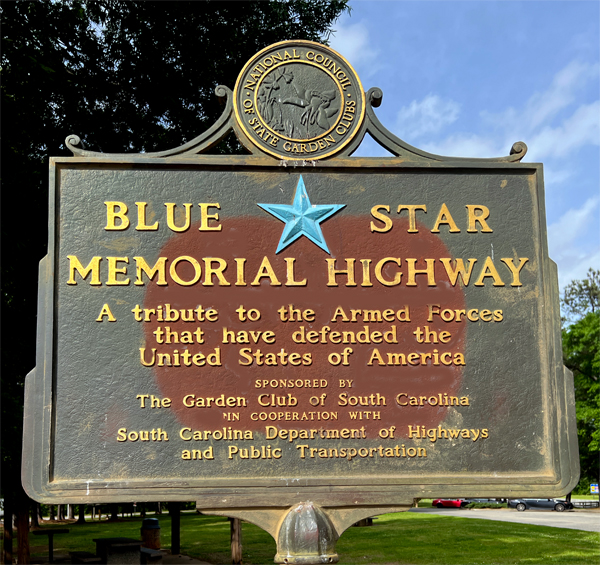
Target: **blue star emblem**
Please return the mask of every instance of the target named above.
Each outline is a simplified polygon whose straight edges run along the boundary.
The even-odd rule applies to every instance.
[[[302,176],[300,176],[292,205],[276,204],[257,204],[263,209],[285,223],[285,226],[276,251],[278,253],[303,235],[329,254],[330,253],[319,225],[345,206],[337,204],[323,205],[312,205],[309,199]]]

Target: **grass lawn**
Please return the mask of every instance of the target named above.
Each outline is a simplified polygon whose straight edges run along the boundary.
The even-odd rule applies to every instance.
[[[600,538],[598,534],[584,531],[415,513],[399,513],[380,516],[372,527],[348,528],[336,545],[341,564],[475,565],[509,565],[516,564],[531,565],[556,563],[571,565],[598,563],[600,559]],[[215,564],[231,564],[229,548],[229,523],[225,518],[200,516],[194,513],[183,513],[181,517],[181,552]],[[91,539],[98,537],[125,537],[140,538],[141,517],[116,522],[89,522],[85,525],[69,524],[70,534],[55,536],[55,554],[78,550],[95,552],[95,545]],[[272,564],[277,546],[270,535],[251,524],[243,523],[243,560],[245,565]],[[168,549],[170,545],[170,518],[166,513],[158,516],[160,522],[162,547]],[[47,546],[41,544],[42,537],[30,535],[32,559],[47,557]]]

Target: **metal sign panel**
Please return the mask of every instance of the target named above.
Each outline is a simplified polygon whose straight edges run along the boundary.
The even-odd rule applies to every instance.
[[[542,165],[520,163],[526,147],[517,143],[508,157],[485,160],[443,158],[411,147],[383,128],[372,110],[382,98],[377,88],[365,93],[348,63],[329,49],[304,42],[290,42],[265,49],[243,69],[234,94],[223,86],[216,91],[227,99],[224,116],[209,132],[174,150],[144,155],[104,155],[83,150],[74,135],[66,140],[76,156],[51,160],[49,253],[40,266],[37,366],[26,379],[23,483],[30,496],[44,502],[196,500],[205,508],[285,507],[309,500],[326,507],[386,507],[407,505],[415,496],[552,496],[567,493],[579,479],[572,378],[562,364],[556,268],[547,255]],[[233,129],[251,156],[218,156],[204,153]],[[396,156],[388,158],[350,158],[367,132]],[[355,107],[352,121],[344,113]]]

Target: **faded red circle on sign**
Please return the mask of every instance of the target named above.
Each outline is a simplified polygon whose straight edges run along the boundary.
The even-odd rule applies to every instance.
[[[462,365],[432,365],[433,351],[465,354],[465,322],[445,321],[439,316],[428,322],[428,305],[435,304],[442,310],[464,309],[465,300],[459,284],[452,286],[439,259],[451,256],[441,239],[419,224],[419,233],[407,233],[408,222],[398,220],[387,234],[370,233],[368,217],[340,216],[327,221],[322,228],[331,256],[303,237],[275,255],[283,224],[268,218],[241,217],[223,222],[221,232],[199,232],[197,226],[168,240],[159,253],[168,263],[181,256],[196,258],[203,271],[199,281],[190,286],[178,286],[167,276],[168,286],[148,283],[143,308],[169,305],[172,310],[214,309],[219,313],[217,322],[144,321],[145,361],[151,360],[151,351],[170,354],[173,364],[175,351],[208,356],[218,366],[183,366],[159,366],[155,362],[153,369],[161,394],[172,399],[172,409],[181,423],[194,429],[211,430],[229,426],[236,429],[264,430],[265,425],[299,429],[328,428],[354,428],[377,429],[394,425],[403,436],[408,425],[438,426],[445,417],[444,395],[457,396],[461,388]],[[328,325],[331,332],[351,332],[365,340],[365,333],[380,332],[393,342],[394,332],[398,343],[296,343],[292,338],[296,332],[320,331]],[[435,259],[436,286],[429,286],[425,273],[416,275],[417,286],[406,287],[407,258],[417,258],[416,269],[426,269],[425,258]],[[328,286],[327,258],[336,258],[336,270],[347,269],[346,258],[354,258],[356,286],[346,286],[347,275],[336,275],[337,287]],[[220,258],[228,263],[223,275],[230,286],[221,286],[216,275],[212,275],[213,286],[206,286],[204,258]],[[363,321],[363,311],[398,311],[408,307],[410,321]],[[400,267],[393,261],[386,263],[381,276],[390,281],[401,271],[401,284],[387,287],[377,281],[373,267],[385,257],[402,259]],[[314,310],[314,321],[281,321],[278,311],[283,306],[289,315],[290,304],[293,310]],[[394,354],[431,353],[425,365],[394,365]],[[281,285],[272,285],[269,277],[262,277],[258,286],[251,285],[265,256]],[[181,260],[176,269],[183,281],[194,280],[195,272],[188,260]],[[308,280],[306,286],[287,286],[287,258],[294,258],[294,281]],[[258,321],[241,321],[236,310],[241,306],[261,312]],[[426,327],[438,337],[438,343],[417,342],[415,331]],[[182,331],[193,333],[200,327],[203,343],[181,344]],[[239,337],[247,337],[252,343],[223,343],[225,329]],[[342,355],[349,346],[348,365],[331,365],[330,354]],[[237,286],[236,259],[244,258],[244,286]],[[352,310],[360,310],[355,322],[343,322],[341,314],[331,320],[339,306],[350,319]],[[288,361],[291,353],[301,354],[294,361],[310,355],[311,364],[294,366]],[[256,364],[262,354],[275,353],[277,365]],[[165,341],[168,326],[172,344],[158,344],[155,332],[160,327]],[[404,402],[415,396],[424,406],[399,406],[397,396]],[[368,264],[371,286],[364,286],[363,266]],[[183,399],[189,404],[200,400],[211,407],[185,407]],[[275,343],[263,342],[267,331],[275,332]],[[439,342],[439,333],[445,331],[452,335],[447,343]],[[429,398],[443,400],[436,406]],[[247,406],[237,406],[241,397]]]

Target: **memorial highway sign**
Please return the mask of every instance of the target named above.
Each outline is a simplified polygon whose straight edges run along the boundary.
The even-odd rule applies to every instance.
[[[365,93],[357,75],[343,58],[326,46],[295,40],[265,48],[243,68],[234,90],[219,86],[216,93],[225,99],[224,115],[208,132],[176,149],[152,154],[104,154],[85,151],[75,135],[66,140],[75,156],[51,159],[49,250],[40,267],[37,365],[26,380],[23,484],[30,496],[44,502],[198,500],[199,507],[236,516],[252,509],[285,508],[308,501],[329,509],[358,509],[367,516],[383,509],[407,507],[416,496],[559,496],[571,490],[579,478],[572,377],[562,364],[556,268],[547,254],[542,165],[520,163],[527,147],[516,142],[509,156],[489,159],[457,159],[428,154],[401,141],[382,126],[373,111],[383,97],[377,88]],[[250,155],[226,156],[205,153],[233,130]],[[393,155],[387,158],[351,158],[367,132]]]

